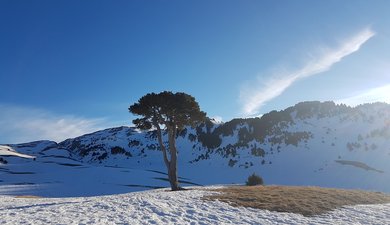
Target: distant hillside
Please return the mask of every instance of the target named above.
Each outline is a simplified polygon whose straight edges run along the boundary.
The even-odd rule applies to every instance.
[[[260,118],[234,119],[225,123],[215,123],[211,120],[194,128],[188,127],[178,134],[177,141],[179,152],[179,175],[183,178],[181,183],[188,184],[243,183],[247,176],[254,172],[262,175],[267,184],[314,185],[329,187],[357,188],[390,192],[390,132],[390,105],[383,103],[366,104],[355,107],[350,107],[329,102],[302,102],[281,111],[273,111],[264,115]],[[61,152],[61,156],[85,165],[98,165],[128,168],[144,171],[156,171],[161,175],[149,181],[131,182],[137,185],[156,186],[165,184],[165,169],[154,131],[142,132],[130,127],[118,127],[98,131],[58,143],[45,141],[25,144],[11,145],[18,152],[36,156],[38,161],[50,151],[52,155]]]

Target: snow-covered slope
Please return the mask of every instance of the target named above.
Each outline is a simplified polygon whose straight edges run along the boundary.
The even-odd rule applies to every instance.
[[[390,192],[390,115],[390,105],[382,103],[366,104],[353,108],[342,105],[336,105],[332,102],[304,102],[281,111],[273,111],[259,118],[243,119],[236,119],[222,124],[209,121],[195,128],[188,128],[179,133],[177,140],[177,146],[179,150],[179,174],[182,185],[243,183],[248,176],[254,172],[263,176],[266,184],[305,185],[313,185],[329,187],[354,188]],[[167,186],[165,169],[154,131],[142,132],[130,127],[118,127],[99,131],[59,143],[44,141],[9,146],[20,153],[36,156],[36,160],[7,157],[1,157],[9,162],[0,166],[0,194],[10,193],[9,189],[4,191],[6,186],[18,184],[19,189],[25,184],[34,184],[38,194],[49,196],[79,196],[118,193],[157,187]],[[29,193],[30,187],[26,187],[22,193]],[[60,190],[59,194],[54,190]]]
[[[203,189],[196,189],[187,191],[171,192],[164,189],[140,192],[118,195],[82,198],[19,198],[0,196],[0,224],[113,224],[220,224],[378,224],[387,224],[390,216],[390,204],[350,206],[321,215],[313,217],[305,217],[299,214],[271,212],[266,210],[240,207],[234,207],[220,201],[205,201],[200,198],[211,193]]]
[[[11,146],[18,151],[32,155],[36,157],[35,159],[18,157],[24,155],[17,152],[13,155],[2,156],[2,161],[0,161],[0,195],[4,194],[9,195],[34,195],[54,197],[89,196],[123,193],[153,188],[166,187],[165,181],[153,179],[162,175],[159,173],[142,169],[135,169],[88,164],[73,158],[68,150],[60,147],[54,142],[44,141],[30,143]]]
[[[35,158],[34,156],[26,155],[27,154],[22,154],[17,152],[13,149],[11,147],[7,146],[0,145],[0,156],[15,156],[23,158]]]

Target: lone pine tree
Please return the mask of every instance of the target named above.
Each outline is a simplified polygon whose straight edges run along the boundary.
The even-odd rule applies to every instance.
[[[134,125],[138,128],[143,130],[156,129],[158,141],[168,173],[169,182],[173,191],[181,189],[178,182],[177,163],[176,134],[185,128],[185,126],[194,126],[206,119],[206,113],[200,110],[199,106],[194,97],[183,92],[174,93],[167,91],[165,91],[158,94],[152,93],[147,94],[139,99],[137,103],[135,103],[129,107],[129,112],[142,117],[133,120]],[[162,130],[166,130],[168,135],[168,146],[165,146],[162,135]]]

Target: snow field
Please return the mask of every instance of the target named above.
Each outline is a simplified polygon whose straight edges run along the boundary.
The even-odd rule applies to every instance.
[[[135,224],[223,224],[389,224],[390,212],[390,204],[345,207],[316,217],[305,217],[298,214],[271,212],[266,210],[238,207],[234,207],[219,201],[208,201],[202,200],[202,196],[212,194],[207,188],[196,188],[186,191],[172,192],[167,189],[162,189],[125,194],[94,197],[66,198],[18,198],[7,196],[0,196],[0,224]]]

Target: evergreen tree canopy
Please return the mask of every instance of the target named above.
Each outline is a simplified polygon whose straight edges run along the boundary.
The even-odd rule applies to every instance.
[[[175,127],[180,130],[189,125],[193,126],[200,122],[204,121],[206,114],[201,111],[198,104],[192,96],[182,92],[174,93],[165,91],[158,94],[154,93],[150,93],[140,98],[138,102],[129,107],[130,112],[136,115],[142,116],[142,118],[135,119],[133,122],[139,129],[150,129],[159,125],[164,125],[168,127]]]
[[[168,176],[172,190],[180,190],[177,172],[177,161],[176,134],[186,126],[190,125],[194,126],[198,123],[204,121],[206,118],[206,114],[200,110],[199,106],[194,97],[181,92],[175,93],[165,91],[158,94],[154,93],[150,93],[140,98],[138,102],[129,107],[130,112],[141,117],[132,121],[139,128],[145,130],[153,128],[157,128],[157,135],[160,148],[163,154],[163,158],[168,171]],[[161,130],[166,128],[168,136],[168,146],[165,146]],[[161,128],[160,125],[164,125]]]

